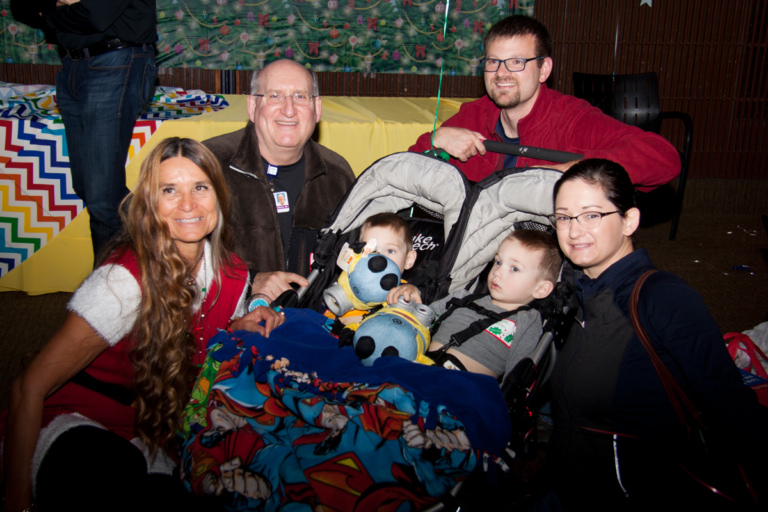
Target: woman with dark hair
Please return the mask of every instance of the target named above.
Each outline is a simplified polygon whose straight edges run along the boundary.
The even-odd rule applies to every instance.
[[[143,162],[138,183],[121,208],[124,229],[101,263],[72,296],[66,322],[13,385],[7,432],[4,442],[4,468],[7,479],[5,511],[30,509],[34,489],[35,507],[40,510],[136,510],[150,494],[149,486],[158,484],[147,473],[170,473],[174,464],[164,450],[173,445],[189,393],[205,355],[205,342],[219,330],[228,327],[261,332],[265,336],[283,322],[283,316],[263,306],[242,317],[248,282],[246,265],[229,251],[228,192],[219,163],[203,145],[191,139],[168,138],[160,143]]]
[[[554,214],[550,217],[563,253],[576,268],[575,287],[579,309],[573,326],[557,357],[551,381],[556,428],[552,441],[557,496],[563,509],[620,510],[680,509],[706,505],[706,509],[723,509],[736,504],[711,492],[682,469],[681,447],[689,446],[689,440],[647,352],[630,322],[630,296],[637,281],[652,265],[645,249],[634,250],[632,236],[639,225],[641,215],[635,204],[635,190],[623,167],[608,160],[592,159],[574,164],[557,182],[554,189]],[[756,396],[744,383],[724,344],[722,336],[700,295],[679,278],[667,272],[657,272],[647,277],[638,300],[639,321],[660,359],[698,409],[713,434],[731,442],[734,456],[743,459],[745,470],[762,487],[764,474],[756,475],[747,463],[750,458],[764,464],[768,426],[768,410],[758,404]],[[737,500],[750,501],[749,492],[736,481]]]

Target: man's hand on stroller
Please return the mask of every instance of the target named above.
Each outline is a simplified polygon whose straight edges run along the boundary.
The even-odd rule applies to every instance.
[[[387,300],[388,304],[395,304],[401,296],[408,302],[414,301],[418,303],[422,303],[420,293],[417,287],[409,284],[402,284],[390,290],[387,295]]]
[[[478,133],[465,128],[455,127],[441,127],[436,130],[434,140],[434,147],[442,149],[455,158],[464,163],[470,158],[478,154],[484,155],[486,151],[483,141],[485,137]]]
[[[285,291],[293,289],[292,284],[294,283],[301,287],[309,286],[307,279],[297,274],[289,272],[276,271],[274,272],[259,272],[254,277],[251,289],[251,294],[263,294],[270,298],[270,301],[274,301],[278,297]]]

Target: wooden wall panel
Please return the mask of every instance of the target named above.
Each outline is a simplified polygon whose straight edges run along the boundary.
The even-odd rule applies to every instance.
[[[360,73],[319,73],[318,79],[321,94],[329,96],[384,96],[407,97],[436,97],[441,77],[434,75],[388,74],[380,73],[376,74]],[[442,95],[446,97],[478,97],[484,93],[482,77],[444,76],[442,80]],[[239,71],[237,82],[239,88],[236,92],[244,94],[248,92],[249,82],[249,72]]]
[[[319,84],[322,95],[341,96],[386,96],[409,97],[436,97],[441,77],[434,75],[343,73],[319,73]],[[221,70],[170,68],[160,68],[158,79],[159,85],[180,87],[186,89],[199,89],[211,93],[219,93],[248,94],[250,87],[250,71],[236,71],[231,73],[231,90],[225,91]],[[28,84],[54,84],[56,75],[61,66],[1,63],[0,68],[0,81]],[[464,98],[480,97],[484,92],[482,77],[444,76],[442,80],[442,93],[443,97]]]
[[[0,63],[0,81],[11,83],[26,84],[32,85],[36,84],[51,85],[55,84],[55,79],[56,75],[62,66],[45,65],[17,64]]]
[[[191,68],[160,68],[158,76],[158,85],[180,87],[186,89],[197,89],[212,93],[220,93],[222,90],[222,75],[220,70],[212,70]]]
[[[555,66],[549,85],[562,92],[573,93],[572,72],[629,74],[655,71],[659,75],[662,110],[686,111],[694,120],[694,143],[690,174],[692,178],[766,179],[768,167],[768,60],[768,3],[763,0],[735,0],[728,2],[702,2],[694,0],[655,0],[653,7],[641,6],[635,1],[594,0],[587,3],[571,0],[538,0],[535,4],[535,16],[549,27],[555,42],[554,58]],[[663,135],[678,143],[682,140],[682,125],[668,121],[661,131]]]

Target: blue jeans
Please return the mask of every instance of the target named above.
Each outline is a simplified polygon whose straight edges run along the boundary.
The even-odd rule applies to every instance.
[[[73,60],[66,56],[61,59],[63,67],[56,80],[57,103],[64,123],[74,190],[85,202],[89,212],[91,233],[95,258],[104,246],[122,227],[118,211],[119,205],[128,192],[126,185],[125,164],[135,121],[140,112],[153,98],[157,73],[153,44],[123,49],[80,60]]]

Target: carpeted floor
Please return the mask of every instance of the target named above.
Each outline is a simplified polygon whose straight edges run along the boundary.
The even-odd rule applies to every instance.
[[[768,309],[768,236],[759,216],[705,215],[683,214],[676,241],[668,241],[669,221],[641,228],[636,236],[637,246],[647,248],[654,263],[660,268],[678,274],[702,294],[723,332],[746,330],[766,320]],[[65,306],[70,294],[61,293],[38,296],[28,296],[21,292],[0,292],[0,346],[3,356],[0,362],[0,410],[8,406],[11,381],[19,374],[24,356],[37,350],[54,334],[66,316]]]
[[[10,397],[10,387],[15,377],[19,375],[25,360],[36,352],[54,334],[64,321],[67,313],[65,308],[71,294],[63,293],[29,296],[22,292],[0,292],[0,342],[0,350],[3,355],[0,361],[0,411],[8,406]]]
[[[656,266],[679,275],[702,295],[723,333],[747,330],[764,321],[768,312],[768,235],[760,217],[699,215],[682,217],[676,241],[668,241],[669,223],[641,228],[635,238],[637,245],[646,248]]]

